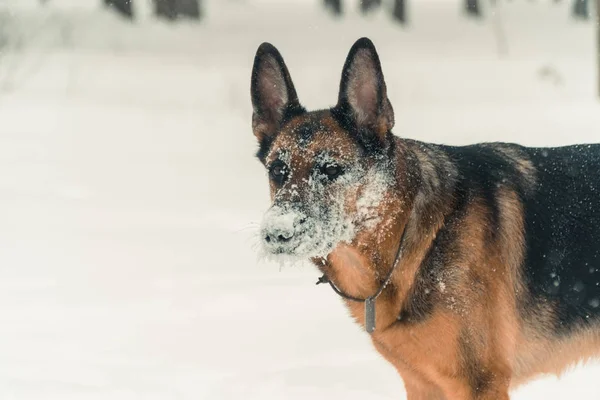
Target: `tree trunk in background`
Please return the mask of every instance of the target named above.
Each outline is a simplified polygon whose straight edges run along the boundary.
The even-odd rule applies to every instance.
[[[332,11],[334,15],[339,16],[343,13],[341,0],[324,0],[324,4],[326,8],[328,8]]]
[[[597,77],[598,81],[598,94],[600,97],[600,0],[596,0],[596,19],[597,39],[596,37],[597,44],[596,42],[597,48],[597,63],[598,73]]]
[[[395,0],[394,3],[394,7],[392,11],[392,15],[394,19],[403,24],[407,23],[406,6],[406,1],[404,0]]]
[[[160,18],[164,18],[170,20],[175,20],[177,17],[177,4],[176,0],[154,0],[155,10],[155,15]]]
[[[200,0],[177,0],[177,15],[198,20],[202,17],[201,13]]]
[[[380,6],[381,6],[382,1],[380,0],[360,0],[360,6],[361,10],[363,13],[367,13],[374,10]]]
[[[103,0],[104,4],[110,8],[116,10],[120,14],[130,19],[133,19],[132,0]]]
[[[575,0],[573,6],[573,15],[575,18],[584,19],[584,20],[589,18],[589,13],[588,0]]]
[[[481,11],[480,9],[478,0],[466,0],[466,4],[465,5],[467,13],[472,16],[476,17],[480,17],[481,15]]]

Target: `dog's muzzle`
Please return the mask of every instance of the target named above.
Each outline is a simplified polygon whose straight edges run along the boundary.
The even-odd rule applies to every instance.
[[[265,249],[272,254],[292,254],[299,245],[301,240],[300,236],[304,233],[304,224],[306,221],[306,216],[301,212],[292,208],[277,206],[273,206],[267,212],[264,217],[261,232]]]

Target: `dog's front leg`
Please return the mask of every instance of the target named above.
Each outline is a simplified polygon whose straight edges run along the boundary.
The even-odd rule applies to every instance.
[[[440,389],[434,385],[424,380],[418,378],[407,371],[397,369],[403,380],[407,396],[407,400],[446,400],[446,398]]]
[[[389,362],[394,366],[402,378],[407,396],[407,400],[446,400],[440,388],[427,380],[420,374],[412,369],[401,361],[393,357],[393,355],[381,344],[374,340],[373,342],[378,352]]]

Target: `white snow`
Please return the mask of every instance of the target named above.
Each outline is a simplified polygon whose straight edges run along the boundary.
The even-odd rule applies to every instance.
[[[370,36],[378,48],[396,118],[396,135],[451,144],[501,140],[529,145],[552,145],[600,141],[593,24],[569,19],[569,2],[503,2],[500,21],[506,36],[506,55],[500,57],[494,17],[481,22],[465,20],[458,1],[410,1],[411,26],[402,29],[380,13],[361,20],[352,9],[348,20],[334,20],[321,12],[313,1],[208,1],[207,20],[199,26],[189,23],[173,26],[145,17],[132,25],[97,9],[95,0],[56,0],[40,11],[36,1],[0,1],[0,11],[10,10],[11,45],[0,50],[0,254],[0,399],[91,399],[401,399],[404,388],[394,369],[375,352],[367,336],[349,317],[340,300],[331,290],[313,285],[318,275],[312,266],[301,265],[281,270],[274,263],[257,261],[259,223],[270,202],[266,173],[253,155],[257,147],[251,131],[249,81],[254,52],[263,40],[277,45],[286,60],[302,103],[313,110],[335,104],[339,76],[348,49],[359,36]],[[562,379],[543,378],[515,391],[513,399],[600,398],[599,363],[569,371]]]

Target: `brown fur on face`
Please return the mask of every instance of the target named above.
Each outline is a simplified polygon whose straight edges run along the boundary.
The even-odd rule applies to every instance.
[[[559,373],[572,363],[600,355],[600,312],[593,312],[600,304],[591,282],[580,283],[575,273],[591,275],[600,269],[600,253],[559,232],[566,225],[572,237],[600,239],[600,197],[593,187],[573,178],[579,170],[600,171],[600,147],[541,150],[500,143],[455,147],[429,144],[392,136],[394,117],[375,47],[365,38],[354,44],[344,66],[337,105],[329,110],[306,112],[300,105],[283,59],[271,45],[261,46],[255,61],[252,90],[254,130],[260,145],[258,156],[271,173],[272,219],[263,228],[268,241],[280,240],[272,252],[307,257],[346,295],[365,300],[383,288],[376,302],[376,329],[370,336],[377,351],[396,368],[404,381],[409,400],[509,400],[509,389],[543,373]],[[563,282],[576,282],[570,292],[560,287],[559,280],[546,285],[549,277],[556,278],[556,258],[544,259],[559,247],[566,255],[573,247],[583,254],[568,254],[571,271],[563,272]],[[364,303],[347,299],[343,300],[356,322],[365,327]],[[585,204],[581,209],[571,208],[571,218],[562,218],[561,211],[573,203]]]
[[[326,111],[312,114],[308,116],[297,117],[288,123],[274,141],[264,163],[269,166],[275,159],[283,157],[294,173],[287,184],[300,186],[305,184],[319,155],[326,154],[343,163],[355,163],[359,157],[357,154],[358,150],[356,143],[352,141],[349,135],[344,135],[338,124]],[[270,181],[272,201],[279,189],[274,181]],[[306,137],[299,140],[298,135],[305,135]]]

